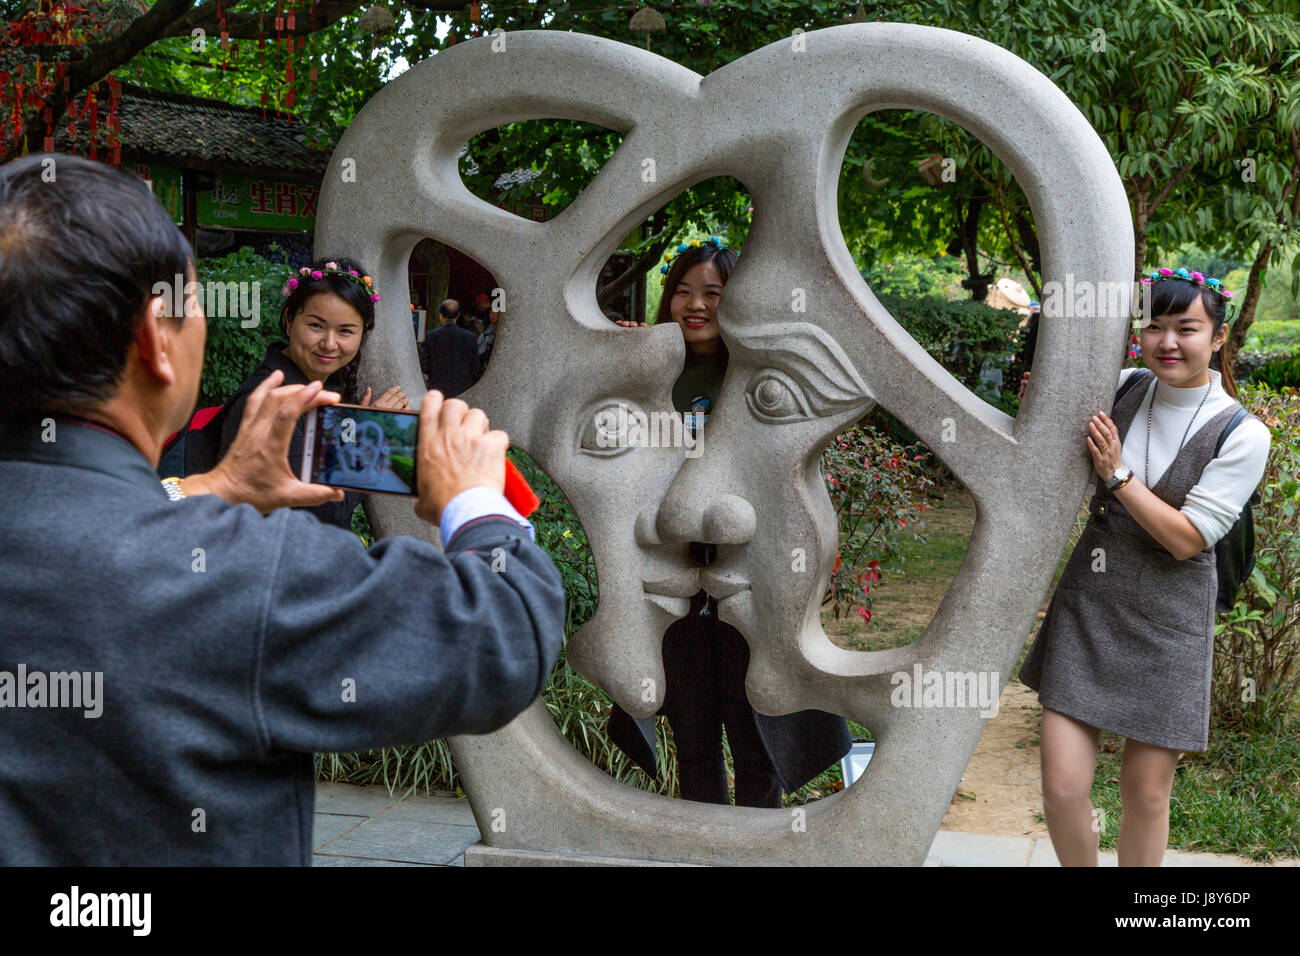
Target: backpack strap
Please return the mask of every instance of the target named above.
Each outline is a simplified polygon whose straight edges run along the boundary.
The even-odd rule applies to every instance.
[[[1115,397],[1115,402],[1117,402],[1133,387],[1140,381],[1145,382],[1148,378],[1154,374],[1148,369],[1138,369],[1133,375],[1129,376],[1126,380],[1119,388]]]
[[[1222,430],[1218,438],[1215,448],[1214,454],[1217,458],[1224,443],[1229,434],[1251,413],[1242,405],[1236,412]]]

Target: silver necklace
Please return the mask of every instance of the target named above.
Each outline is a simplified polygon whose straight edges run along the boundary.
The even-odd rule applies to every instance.
[[[1155,393],[1158,384],[1158,380],[1153,384],[1151,397],[1148,408],[1147,433],[1147,440],[1144,463],[1144,474],[1148,483],[1150,479],[1149,454],[1152,419]],[[1175,462],[1190,432],[1191,426],[1208,396],[1213,384],[1212,380],[1207,386],[1200,403],[1190,420],[1174,457]]]

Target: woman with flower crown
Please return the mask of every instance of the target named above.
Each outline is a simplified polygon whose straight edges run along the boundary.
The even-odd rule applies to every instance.
[[[845,720],[839,716],[812,709],[774,718],[753,711],[744,688],[750,652],[740,631],[717,618],[714,598],[701,589],[691,600],[689,615],[667,627],[661,647],[667,683],[662,711],[673,730],[681,798],[724,805],[731,802],[723,758],[722,740],[724,724],[735,771],[735,805],[780,808],[782,790],[793,792],[842,757],[852,747]],[[677,323],[687,344],[685,366],[671,389],[673,403],[693,437],[705,426],[721,388],[729,356],[717,323],[718,302],[739,256],[714,236],[679,245],[661,268],[665,290],[658,310],[657,323]],[[655,718],[637,720],[615,705],[609,723],[609,738],[652,777],[657,776]],[[716,558],[716,543],[691,542],[680,557],[691,566],[704,567]],[[628,321],[616,321],[623,326],[645,325]]]
[[[1217,581],[1214,545],[1230,530],[1263,476],[1271,438],[1269,427],[1249,414],[1225,436],[1217,456],[1215,446],[1240,408],[1231,371],[1222,361],[1230,294],[1220,281],[1198,272],[1163,268],[1146,279],[1150,316],[1141,327],[1140,350],[1148,369],[1123,369],[1112,413],[1093,415],[1085,438],[1097,475],[1088,522],[1068,561],[1019,678],[1038,693],[1042,708],[1041,753],[1044,816],[1061,865],[1096,865],[1102,823],[1090,801],[1100,729],[1126,738],[1120,775],[1122,818],[1118,836],[1119,865],[1159,866],[1167,845],[1170,795],[1180,753],[1207,749]]]
[[[325,387],[340,392],[342,403],[371,405],[371,388],[359,397],[356,380],[363,341],[374,325],[374,302],[381,298],[365,270],[351,259],[320,260],[299,270],[283,286],[281,320],[285,340],[271,344],[260,367],[236,390],[223,409],[219,452],[223,456],[237,434],[247,396],[274,370],[282,370],[284,386],[320,381]],[[347,491],[342,500],[307,509],[322,521],[350,530],[352,513],[363,493]],[[288,455],[289,467],[296,475],[301,467],[306,425],[300,421],[295,428]],[[375,401],[375,406],[399,410],[410,408],[401,387],[393,386]]]

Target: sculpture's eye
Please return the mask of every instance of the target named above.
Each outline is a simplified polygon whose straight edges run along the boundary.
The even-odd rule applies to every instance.
[[[645,419],[645,415],[636,404],[621,401],[597,406],[592,413],[584,417],[584,422],[579,440],[580,449],[583,453],[599,457],[611,457],[623,454],[640,443],[640,429],[638,423]]]
[[[746,393],[746,399],[752,413],[761,421],[771,424],[781,424],[807,420],[812,417],[802,387],[782,372],[770,368],[761,370],[752,379]]]

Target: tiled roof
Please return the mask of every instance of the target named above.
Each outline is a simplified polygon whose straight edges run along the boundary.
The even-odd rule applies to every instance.
[[[295,116],[276,115],[274,109],[267,109],[265,120],[260,107],[246,107],[188,95],[152,90],[123,83],[119,105],[123,161],[149,161],[220,169],[224,168],[284,172],[320,177],[327,165],[332,144],[324,150],[310,147],[305,140],[317,131]],[[83,136],[89,134],[89,116],[78,122],[79,137],[76,152],[86,153]],[[56,150],[67,150],[69,146],[66,123],[56,130]],[[100,126],[104,125],[108,107],[105,100],[100,105]],[[105,158],[102,146],[99,158]]]

